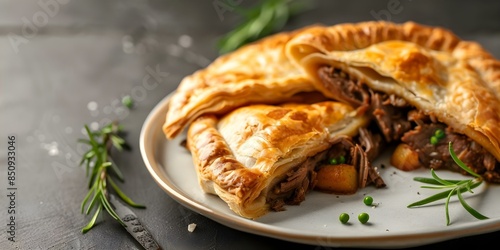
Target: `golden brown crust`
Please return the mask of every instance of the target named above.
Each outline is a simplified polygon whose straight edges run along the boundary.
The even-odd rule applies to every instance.
[[[210,66],[184,78],[170,100],[169,108],[163,128],[166,137],[170,139],[175,137],[195,118],[205,113],[223,114],[235,108],[252,103],[277,103],[289,100],[294,95],[301,92],[309,92],[315,90],[309,79],[299,66],[293,63],[292,58],[298,59],[315,51],[351,50],[364,48],[377,43],[390,40],[398,40],[412,42],[429,49],[453,53],[454,57],[464,59],[479,74],[484,81],[496,94],[500,99],[500,63],[479,45],[475,42],[463,41],[451,32],[442,28],[421,25],[413,22],[407,22],[402,24],[380,21],[372,21],[350,24],[342,24],[330,26],[313,25],[296,31],[279,33],[244,47],[232,53],[222,56],[213,62]],[[284,46],[288,46],[287,55]]]
[[[317,27],[298,35],[287,44],[287,52],[299,65],[303,66],[311,77],[316,79],[313,82],[320,91],[332,98],[337,98],[338,93],[331,93],[317,77],[317,67],[326,64],[333,64],[348,71],[369,82],[370,87],[385,92],[393,93],[401,96],[418,108],[437,117],[443,122],[454,128],[457,132],[464,133],[483,146],[500,161],[500,89],[500,63],[495,59],[477,43],[461,40],[452,33],[442,28],[424,26],[410,22],[399,25],[385,22],[368,22],[355,24],[345,24],[328,27]],[[383,84],[383,77],[390,77],[394,82]],[[363,67],[375,70],[379,79],[371,72],[367,72]]]
[[[248,198],[265,183],[261,180],[265,177],[261,172],[247,168],[236,160],[229,147],[216,128],[217,117],[211,115],[208,115],[197,118],[191,125],[188,133],[187,145],[193,156],[193,162],[196,168],[199,182],[205,192],[215,194],[225,201],[233,210],[239,211]],[[262,206],[255,208],[248,206],[240,213],[262,214],[268,207]]]
[[[306,55],[312,53],[306,49],[324,52],[338,50],[344,51],[365,48],[371,45],[385,41],[394,40],[409,41],[430,49],[442,51],[452,51],[461,40],[451,32],[443,28],[424,26],[413,22],[409,22],[401,24],[381,21],[373,21],[351,24],[342,24],[331,26],[324,26],[318,25],[302,31],[302,32],[286,45],[293,48],[288,48],[288,53],[291,53],[291,58],[299,59]],[[307,52],[302,56],[300,50],[304,50]],[[297,46],[301,44],[306,47]]]
[[[482,48],[478,43],[474,42],[469,42],[462,41],[458,45],[453,52],[453,56],[459,59],[466,61],[477,73],[480,77],[485,83],[489,87],[496,93],[496,97],[500,99],[500,62],[489,53]]]
[[[251,218],[257,218],[268,212],[269,206],[267,198],[269,190],[279,181],[283,178],[288,171],[298,166],[307,159],[327,149],[336,136],[343,135],[353,136],[358,133],[358,129],[365,126],[368,121],[367,117],[356,115],[352,107],[338,102],[328,101],[309,105],[305,104],[285,104],[280,106],[262,105],[252,105],[239,108],[220,119],[213,115],[205,115],[198,118],[191,124],[188,130],[187,141],[188,148],[191,152],[201,186],[205,192],[215,194],[225,201],[234,212],[244,217]]]
[[[287,52],[291,59],[299,60],[313,51],[320,52],[324,52],[338,50],[352,50],[365,48],[371,45],[382,42],[392,40],[408,41],[428,49],[452,53],[454,57],[459,58],[468,62],[474,70],[478,73],[488,86],[494,90],[500,98],[500,62],[496,59],[476,42],[466,41],[462,40],[452,32],[444,28],[423,25],[413,22],[408,22],[400,24],[382,21],[371,21],[351,24],[350,23],[331,26],[326,26],[318,25],[304,29],[289,42]],[[304,51],[302,56],[300,50]]]
[[[178,135],[191,121],[205,113],[223,114],[235,108],[252,103],[276,103],[287,101],[297,93],[314,91],[313,87],[302,70],[289,60],[284,52],[284,46],[298,31],[287,33],[281,33],[267,38],[253,44],[247,45],[236,51],[218,58],[206,68],[198,71],[191,75],[184,78],[172,96],[169,102],[169,108],[163,130],[167,138],[171,139]]]

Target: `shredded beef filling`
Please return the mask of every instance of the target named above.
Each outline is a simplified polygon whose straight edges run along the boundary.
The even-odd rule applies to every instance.
[[[468,174],[455,164],[449,153],[448,142],[452,142],[454,151],[460,159],[476,173],[480,174],[488,181],[496,183],[500,183],[500,174],[498,171],[496,159],[480,145],[469,138],[461,134],[454,133],[452,129],[441,123],[422,123],[421,125],[417,125],[414,129],[408,132],[401,138],[402,142],[407,143],[414,151],[418,153],[419,161],[431,168],[436,169],[447,169],[465,174]],[[429,138],[434,134],[437,129],[445,130],[445,138],[439,140],[436,145],[429,143]]]
[[[376,136],[364,129],[356,139],[362,142],[359,144],[354,142],[352,138],[347,136],[339,137],[332,141],[330,148],[309,158],[304,162],[288,172],[283,180],[275,185],[268,196],[267,201],[271,206],[271,209],[275,211],[283,211],[285,205],[297,205],[305,200],[305,194],[316,186],[316,171],[322,166],[327,165],[329,159],[344,156],[347,164],[355,165],[359,172],[359,186],[364,187],[371,184],[378,188],[384,187],[386,185],[376,170],[370,164],[371,160],[370,157],[374,157],[377,152],[373,146],[379,143],[380,137]]]
[[[394,95],[390,95],[372,90],[363,82],[352,78],[341,70],[330,66],[326,66],[318,68],[318,74],[326,88],[334,93],[340,93],[338,101],[343,101],[372,114],[374,118],[374,122],[383,136],[386,143],[406,143],[418,154],[420,165],[435,169],[447,169],[466,174],[462,169],[455,164],[448,151],[448,142],[452,141],[454,150],[458,157],[475,172],[483,176],[485,180],[494,183],[500,183],[500,164],[493,155],[488,152],[483,147],[466,136],[455,132],[445,124],[439,122],[433,117],[418,111],[403,99]],[[445,137],[438,141],[436,145],[430,144],[430,139],[437,129],[445,131]],[[377,155],[384,145],[361,141],[365,148],[375,148],[378,152],[372,153],[367,150],[368,155]]]

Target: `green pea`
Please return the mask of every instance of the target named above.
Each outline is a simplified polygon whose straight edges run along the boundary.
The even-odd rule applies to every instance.
[[[369,215],[368,214],[363,212],[364,213],[360,213],[358,216],[358,220],[363,224],[367,223],[369,219]]]
[[[329,163],[332,165],[337,165],[338,164],[337,159],[333,158],[331,159],[330,159]]]
[[[339,158],[339,162],[340,164],[344,164],[346,161],[345,157],[344,156],[340,156]]]
[[[443,139],[445,136],[445,132],[441,129],[437,129],[435,132],[435,137],[438,139]]]
[[[370,196],[365,196],[363,201],[365,205],[370,206],[373,204],[373,198]]]
[[[432,136],[430,139],[430,143],[433,145],[436,145],[437,144],[439,140],[436,136]]]
[[[348,214],[346,213],[342,213],[339,215],[339,219],[342,224],[346,224],[349,220],[350,218]]]
[[[126,97],[125,95],[122,99],[122,104],[128,108],[131,109],[133,106],[134,105],[133,100],[128,94]]]

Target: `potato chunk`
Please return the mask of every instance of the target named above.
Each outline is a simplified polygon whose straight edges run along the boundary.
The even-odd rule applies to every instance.
[[[324,166],[318,170],[316,178],[317,182],[315,188],[321,191],[330,193],[339,194],[353,194],[357,191],[358,187],[358,172],[354,166],[346,164],[340,164],[336,165],[328,165]]]
[[[411,171],[419,168],[422,165],[420,165],[418,153],[412,150],[409,145],[405,144],[406,143],[402,143],[397,146],[397,147],[393,153],[390,160],[390,163],[397,168],[404,171]]]

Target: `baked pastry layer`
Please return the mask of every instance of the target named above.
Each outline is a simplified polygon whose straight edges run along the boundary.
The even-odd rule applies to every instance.
[[[296,169],[308,159],[328,149],[340,137],[357,135],[359,129],[365,126],[368,121],[366,116],[357,115],[354,109],[349,105],[337,102],[328,101],[314,104],[284,104],[279,106],[265,105],[254,105],[242,107],[233,111],[220,119],[213,115],[205,115],[196,119],[188,129],[187,146],[191,153],[201,186],[205,192],[215,194],[225,201],[233,211],[244,217],[255,218],[262,216],[270,210],[271,202],[269,198],[272,194],[273,189],[277,183],[284,180],[289,172]]]
[[[397,24],[382,22],[368,22],[370,23],[348,24],[325,27],[318,26],[298,35],[287,44],[287,53],[295,62],[307,72],[316,88],[329,98],[346,102],[372,114],[377,122],[387,141],[399,141],[404,143],[405,154],[411,155],[419,161],[410,167],[405,164],[396,167],[413,169],[418,166],[424,166],[436,169],[445,168],[460,171],[451,159],[448,149],[448,142],[454,143],[457,156],[477,173],[483,176],[489,182],[500,183],[500,81],[500,63],[476,43],[461,40],[452,33],[442,28],[424,26],[413,23]],[[433,133],[445,132],[441,141],[435,140],[431,143]],[[400,121],[402,116],[407,117],[405,122]],[[405,162],[399,159],[393,162]],[[396,118],[397,122],[389,121]],[[393,159],[399,157],[393,154]]]
[[[296,66],[285,54],[284,45],[299,31],[288,33],[281,33],[243,47],[231,53],[222,56],[218,58],[206,68],[199,70],[183,79],[169,101],[169,108],[163,130],[167,138],[174,138],[190,123],[197,117],[207,113],[216,114],[224,114],[235,108],[254,103],[261,103],[274,104],[294,100],[295,95],[302,92],[311,92],[315,90],[309,79],[304,73],[301,68]]]
[[[318,76],[317,69],[322,66],[329,65],[340,69],[365,83],[372,89],[402,97],[412,105],[453,128],[456,132],[465,134],[484,147],[500,161],[500,98],[500,63],[474,42],[462,41],[450,32],[441,28],[421,26],[414,23],[406,23],[401,25],[375,22],[371,23],[350,24],[327,27],[316,27],[297,36],[287,44],[287,52],[298,64],[302,66],[313,80],[313,84],[327,96],[336,99],[340,98],[339,93],[328,90]]]

